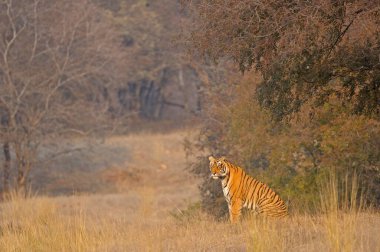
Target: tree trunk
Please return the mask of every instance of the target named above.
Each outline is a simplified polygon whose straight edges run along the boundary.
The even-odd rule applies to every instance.
[[[18,170],[17,181],[17,192],[20,196],[22,195],[26,197],[27,195],[28,197],[28,192],[30,188],[28,188],[28,180],[31,167],[31,163],[27,160],[22,160],[19,164]]]
[[[9,186],[10,172],[11,158],[10,151],[10,147],[9,142],[5,142],[3,145],[4,156],[5,158],[3,169],[3,199],[9,192]]]
[[[16,147],[17,169],[16,191],[20,196],[22,195],[27,196],[28,190],[27,184],[30,171],[32,162],[31,157],[32,159],[32,154],[31,156],[32,151],[28,149],[24,149],[28,147],[24,147],[18,146]]]

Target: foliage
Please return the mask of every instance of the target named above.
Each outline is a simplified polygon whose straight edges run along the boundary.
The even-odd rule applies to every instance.
[[[312,101],[314,106],[322,106],[332,96],[344,106],[349,105],[351,113],[368,116],[379,119],[380,113],[380,67],[379,60],[380,16],[379,1],[356,0],[352,1],[278,1],[274,0],[266,1],[236,0],[231,1],[217,0],[188,1],[184,1],[194,15],[194,23],[189,38],[194,52],[215,60],[226,58],[233,59],[243,72],[254,69],[261,74],[262,79],[257,88],[257,97],[261,106],[268,109],[276,120],[288,119],[301,110],[302,106]]]
[[[211,103],[208,108],[204,127],[193,148],[203,150],[200,161],[194,165],[194,173],[201,175],[204,179],[200,188],[202,195],[202,203],[205,210],[219,217],[226,212],[221,206],[226,204],[222,194],[220,183],[205,178],[209,175],[207,154],[224,155],[234,163],[241,166],[250,174],[271,186],[283,199],[289,203],[291,209],[302,211],[313,210],[317,205],[321,184],[327,177],[330,171],[335,171],[340,179],[346,174],[358,173],[361,181],[359,189],[362,194],[366,189],[373,203],[380,204],[378,196],[380,192],[380,125],[378,121],[357,115],[352,115],[335,100],[331,99],[320,108],[315,111],[314,117],[310,119],[307,108],[301,112],[298,117],[288,123],[281,124],[273,122],[267,112],[261,109],[257,102],[251,97],[255,95],[255,88],[251,85],[258,82],[259,78],[248,74],[238,85],[217,84],[209,93],[206,100]]]

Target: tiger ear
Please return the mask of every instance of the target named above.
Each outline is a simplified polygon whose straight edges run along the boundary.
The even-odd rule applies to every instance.
[[[212,156],[208,156],[210,157],[208,158],[210,162],[214,162],[215,160],[216,159]]]

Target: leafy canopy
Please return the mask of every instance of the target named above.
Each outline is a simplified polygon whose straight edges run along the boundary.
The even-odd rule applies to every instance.
[[[183,1],[195,15],[194,25],[189,39],[194,50],[209,59],[218,60],[226,57],[234,60],[242,72],[254,69],[261,74],[262,80],[258,86],[256,96],[261,106],[270,110],[274,119],[281,120],[288,118],[298,112],[305,103],[312,102],[314,107],[323,105],[331,96],[336,97],[344,107],[349,107],[349,112],[379,119],[380,113],[380,1],[352,0],[329,1],[325,0],[307,1],[281,1],[273,0],[263,1],[241,0],[204,0],[192,1]]]

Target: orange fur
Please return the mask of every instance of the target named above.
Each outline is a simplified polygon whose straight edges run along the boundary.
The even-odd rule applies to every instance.
[[[282,199],[271,189],[265,184],[253,178],[245,173],[243,169],[232,164],[223,157],[217,158],[209,156],[210,164],[211,177],[215,179],[221,179],[223,192],[229,208],[230,221],[234,223],[239,219],[243,207],[253,210],[256,214],[263,214],[267,216],[278,217],[286,216],[288,212],[287,207]]]

